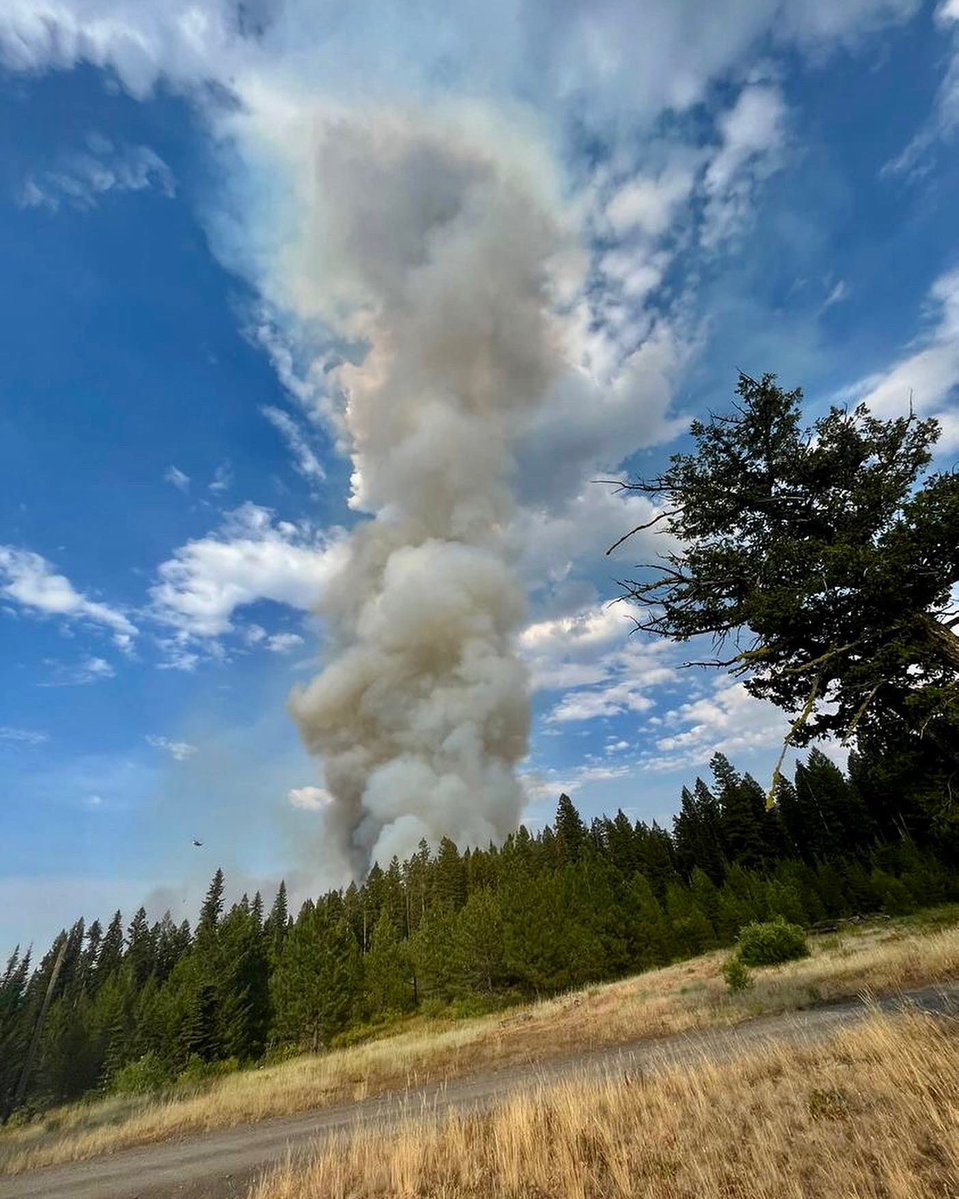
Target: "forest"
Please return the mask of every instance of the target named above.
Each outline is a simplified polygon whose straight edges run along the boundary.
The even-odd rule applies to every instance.
[[[636,972],[732,943],[747,923],[778,917],[812,928],[866,912],[894,914],[959,898],[959,812],[953,799],[959,772],[959,613],[959,473],[927,473],[941,429],[935,420],[877,419],[865,409],[832,409],[804,430],[801,391],[740,375],[733,412],[691,424],[695,453],[674,455],[661,476],[622,484],[650,497],[656,514],[632,534],[667,520],[676,548],[623,586],[639,631],[679,643],[709,644],[730,655],[688,664],[730,670],[750,693],[783,708],[792,722],[769,790],[716,753],[709,777],[683,789],[671,830],[618,814],[586,824],[567,795],[560,797],[554,822],[534,834],[522,826],[500,846],[459,848],[449,837],[401,861],[373,864],[362,881],[306,902],[294,916],[281,883],[268,912],[259,893],[225,907],[226,880],[216,871],[194,927],[166,916],[152,925],[145,910],[65,929],[43,955],[14,951],[0,981],[0,1115],[28,1112],[98,1091],[147,1091],[307,1050],[317,1051],[369,1037],[408,1013],[466,1015]],[[853,746],[845,774],[815,742]],[[789,748],[812,745],[789,779],[780,768]]]
[[[425,843],[406,861],[373,866],[365,881],[306,902],[292,915],[282,882],[268,911],[259,893],[225,907],[226,879],[216,871],[194,927],[166,915],[152,925],[142,907],[127,924],[118,910],[105,926],[80,919],[33,962],[30,951],[13,953],[0,980],[0,1107],[26,1114],[94,1092],[136,1092],[196,1081],[253,1063],[360,1041],[408,1013],[462,1016],[651,968],[732,943],[745,923],[780,916],[811,928],[865,912],[897,914],[959,898],[954,838],[921,801],[909,759],[888,751],[856,751],[845,774],[817,748],[780,785],[773,806],[759,782],[717,753],[709,776],[684,789],[671,830],[629,819],[623,812],[586,824],[567,795],[560,798],[554,822],[535,834],[522,827],[502,845],[462,852],[447,838],[433,853]]]

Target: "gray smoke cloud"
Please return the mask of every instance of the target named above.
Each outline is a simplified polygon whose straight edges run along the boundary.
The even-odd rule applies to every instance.
[[[313,185],[307,228],[296,249],[299,300],[369,347],[361,362],[339,365],[331,381],[342,397],[341,427],[354,463],[352,506],[372,515],[352,533],[347,565],[329,587],[320,607],[327,631],[327,666],[289,701],[306,745],[323,763],[328,800],[323,815],[327,837],[357,870],[448,834],[464,845],[502,839],[517,823],[524,799],[515,768],[527,753],[531,711],[527,673],[516,652],[515,639],[524,619],[524,597],[508,547],[507,529],[514,514],[515,446],[551,389],[562,354],[554,316],[557,280],[568,245],[557,205],[519,160],[474,139],[398,118],[343,118],[317,122],[311,134]]]

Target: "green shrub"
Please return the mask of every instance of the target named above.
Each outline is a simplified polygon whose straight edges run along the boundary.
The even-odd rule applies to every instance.
[[[111,1081],[110,1089],[114,1094],[129,1095],[138,1095],[150,1093],[161,1089],[171,1082],[171,1074],[167,1066],[153,1050],[118,1070]]]
[[[778,964],[808,956],[809,951],[805,932],[800,926],[790,923],[780,917],[773,921],[764,923],[756,922],[747,925],[740,934],[738,941],[738,956],[745,965],[754,967]]]
[[[187,1087],[195,1086],[216,1078],[231,1074],[239,1070],[239,1063],[237,1059],[233,1058],[211,1062],[207,1062],[196,1055],[192,1055],[186,1065],[177,1077],[177,1083]]]
[[[436,997],[432,997],[422,1001],[419,1006],[418,1010],[419,1014],[429,1019],[438,1019],[444,1017],[446,1010],[446,1003],[443,999]]]
[[[906,915],[915,910],[916,904],[908,889],[902,881],[883,871],[875,870],[873,876],[874,882],[880,894],[883,911],[889,915]]]
[[[269,1045],[262,1059],[262,1066],[272,1066],[284,1063],[303,1056],[306,1052],[301,1045],[294,1043],[281,1043]]]
[[[732,992],[743,992],[752,986],[752,978],[748,970],[738,955],[732,955],[723,966],[723,973],[728,989]]]
[[[467,1019],[484,1016],[500,1009],[503,1005],[494,998],[478,995],[470,995],[450,1001],[445,1014],[452,1020]]]
[[[400,1033],[408,1022],[408,1013],[386,1012],[377,1019],[355,1025],[335,1035],[330,1042],[330,1049],[344,1049]]]

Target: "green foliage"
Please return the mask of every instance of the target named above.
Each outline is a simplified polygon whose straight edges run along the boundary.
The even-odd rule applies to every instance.
[[[373,932],[371,948],[364,960],[364,974],[366,995],[369,1009],[373,1014],[400,1013],[408,1011],[414,1004],[413,970],[408,947],[401,942],[394,924],[388,912],[384,909]]]
[[[270,981],[270,992],[273,1009],[273,1036],[279,1041],[295,1041],[316,1051],[347,1026],[358,1009],[362,986],[362,968],[359,950],[352,932],[344,920],[331,911],[305,908],[287,936]]]
[[[629,485],[658,503],[678,546],[625,592],[640,611],[639,628],[681,642],[705,636],[737,648],[711,665],[732,666],[752,694],[772,701],[797,719],[791,742],[802,745],[821,735],[861,733],[921,767],[908,787],[944,826],[959,825],[957,806],[942,802],[959,765],[959,641],[948,619],[951,589],[959,580],[959,473],[926,474],[940,430],[936,421],[905,417],[883,421],[861,406],[852,411],[834,407],[807,429],[802,428],[802,392],[783,390],[770,373],[757,380],[740,373],[734,410],[691,424],[694,452],[674,455],[662,475]],[[838,820],[834,835],[857,836],[860,830]],[[729,833],[750,838],[748,825],[737,817]],[[757,846],[744,842],[739,851],[753,856]]]
[[[618,814],[585,824],[567,797],[557,810],[557,826],[532,835],[523,827],[501,847],[460,852],[451,840],[371,871],[365,882],[309,900],[292,921],[282,886],[266,918],[256,898],[227,905],[225,878],[216,872],[195,932],[167,915],[153,925],[140,910],[126,928],[119,912],[106,926],[79,921],[59,935],[35,967],[17,951],[0,975],[0,1111],[9,1110],[60,947],[64,957],[22,1095],[21,1110],[33,1111],[98,1090],[140,1094],[169,1084],[195,1090],[244,1063],[280,1061],[307,1048],[318,1051],[390,1035],[416,1016],[448,1021],[495,1011],[521,999],[599,982],[742,939],[744,961],[750,941],[761,937],[763,960],[780,959],[790,926],[867,912],[898,913],[959,898],[952,845],[888,788],[901,777],[873,753],[855,760],[850,779],[813,754],[782,793],[783,813],[760,812],[757,785],[722,758],[714,761],[712,788],[700,780],[684,794],[673,833]],[[758,838],[746,825],[749,812],[762,823]],[[918,843],[902,836],[903,826],[923,831]],[[739,968],[727,964],[732,986],[740,986]],[[954,910],[940,908],[935,920],[956,919]]]
[[[110,1089],[113,1093],[123,1095],[142,1095],[156,1092],[169,1085],[172,1080],[172,1073],[167,1065],[155,1051],[150,1051],[134,1061],[130,1062],[115,1073],[111,1081]]]
[[[193,1055],[188,1060],[186,1065],[178,1074],[176,1080],[177,1085],[186,1089],[192,1089],[207,1083],[214,1079],[226,1076],[239,1071],[240,1065],[236,1058],[220,1059],[214,1062],[206,1061],[198,1055]]]
[[[738,957],[745,965],[755,967],[780,964],[808,956],[809,951],[805,932],[800,926],[789,923],[779,916],[776,920],[768,922],[755,922],[748,925],[741,932],[738,941]]]
[[[753,984],[752,978],[747,968],[739,954],[734,954],[727,959],[723,967],[723,976],[729,991],[736,993],[749,989]]]

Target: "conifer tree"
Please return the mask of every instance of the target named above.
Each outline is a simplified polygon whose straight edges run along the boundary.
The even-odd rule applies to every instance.
[[[214,936],[223,910],[225,883],[223,870],[218,867],[212,879],[201,908],[196,933],[196,942],[200,943]]]
[[[569,864],[577,862],[582,856],[587,838],[586,827],[579,813],[566,793],[559,797],[555,820],[555,835],[561,861]]]
[[[605,821],[605,840],[608,854],[614,866],[625,877],[631,877],[639,867],[635,830],[632,823],[620,808],[613,819]]]
[[[764,833],[767,806],[765,792],[750,775],[741,776],[722,753],[716,753],[710,764],[716,785],[716,793],[721,813],[722,838],[730,861],[751,869],[762,867],[766,857],[766,840]]]
[[[371,947],[363,962],[365,990],[369,1010],[375,1015],[386,1013],[400,1013],[410,1010],[414,1000],[413,973],[407,946],[399,940],[396,928],[388,913],[384,910],[380,915],[372,934]]]
[[[123,958],[124,936],[122,913],[117,909],[100,943],[96,964],[93,973],[93,989],[98,989],[120,968]]]
[[[259,922],[250,907],[239,904],[221,921],[216,958],[216,982],[218,1017],[218,1042],[226,1056],[244,1061],[254,1059],[262,1053],[266,1044],[270,1015],[269,992],[269,968],[266,950],[262,940]]]
[[[490,889],[484,888],[473,892],[458,915],[455,930],[456,957],[459,976],[464,990],[491,995],[503,984],[505,976],[504,934],[501,908],[498,896]]]
[[[646,969],[666,964],[679,952],[673,940],[671,927],[649,881],[644,875],[637,873],[629,883],[624,898],[627,941],[633,967],[637,969]]]
[[[441,839],[436,859],[432,866],[432,903],[444,907],[453,912],[458,911],[466,901],[466,875],[462,859],[454,842],[448,836]]]
[[[801,390],[785,392],[770,373],[757,380],[740,373],[734,410],[691,425],[696,452],[675,455],[662,475],[629,485],[663,503],[655,522],[668,517],[677,548],[625,590],[641,614],[637,623],[643,631],[682,642],[707,635],[734,652],[701,665],[733,668],[753,695],[773,701],[794,717],[791,743],[804,744],[825,734],[853,735],[861,731],[925,755],[927,777],[943,782],[959,766],[959,642],[951,614],[950,591],[959,578],[956,529],[959,518],[959,476],[949,472],[926,475],[940,431],[939,423],[910,416],[884,422],[861,405],[852,412],[836,406],[803,429]]]
[[[3,975],[0,979],[0,1123],[4,1122],[10,1114],[15,1089],[26,1050],[28,1031],[25,1015],[27,986],[30,964],[30,952],[21,955],[18,945],[7,961]]]
[[[264,923],[264,935],[270,960],[275,963],[282,948],[288,929],[288,915],[287,894],[285,881],[281,880],[269,914]]]
[[[456,914],[444,906],[437,906],[428,911],[408,944],[415,973],[418,998],[450,1000],[459,992],[456,950],[456,935],[457,925]]]
[[[332,920],[328,912],[320,908],[302,914],[286,937],[271,979],[271,997],[273,1009],[273,1036],[282,1043],[297,1043],[316,1051],[346,1027],[362,999],[362,966],[355,938],[344,920]]]
[[[672,937],[683,957],[699,955],[714,944],[714,930],[705,912],[700,909],[689,889],[677,883],[671,883],[667,890],[666,908],[671,927]]]
[[[143,985],[154,969],[156,948],[153,931],[148,923],[145,909],[141,906],[136,913],[127,931],[127,942],[126,961],[132,972],[135,984],[139,987]]]

